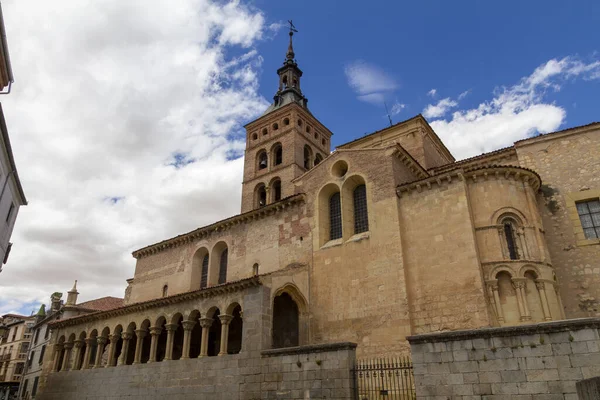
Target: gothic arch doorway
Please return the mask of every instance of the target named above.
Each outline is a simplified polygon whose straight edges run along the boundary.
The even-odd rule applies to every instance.
[[[307,343],[307,325],[306,310],[307,306],[303,296],[295,286],[287,285],[276,292],[273,302],[272,341],[272,347],[276,348],[293,347],[302,345]]]

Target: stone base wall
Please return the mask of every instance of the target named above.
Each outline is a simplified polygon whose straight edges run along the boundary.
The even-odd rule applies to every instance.
[[[465,400],[483,399],[490,400],[564,400],[578,400],[576,382],[600,375],[600,318],[589,318],[501,328],[489,328],[420,335],[408,337],[411,347],[417,396],[419,400],[442,399]]]
[[[153,400],[164,399],[247,400],[272,399],[298,400],[303,399],[339,399],[350,400],[352,395],[352,376],[351,369],[354,363],[356,343],[339,343],[322,345],[306,346],[218,357],[158,362],[154,363],[54,373],[49,375],[45,388],[36,398],[40,400],[97,400],[126,399]]]

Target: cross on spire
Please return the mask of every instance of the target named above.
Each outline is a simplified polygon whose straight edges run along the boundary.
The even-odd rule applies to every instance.
[[[292,20],[288,20],[289,25],[289,38],[290,36],[288,50],[286,56],[286,60],[288,60],[293,61],[295,54],[293,50],[293,42],[292,40],[293,34],[298,32],[293,23]]]

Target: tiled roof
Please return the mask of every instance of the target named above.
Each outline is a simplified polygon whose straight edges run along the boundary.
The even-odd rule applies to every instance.
[[[544,137],[556,134],[564,133],[569,131],[578,129],[591,127],[596,125],[600,125],[600,122],[593,122],[587,124],[564,129],[559,131],[551,132],[543,134],[539,134],[539,135],[526,138],[516,141],[515,144],[528,141],[532,139],[541,138],[539,137]]]
[[[106,311],[124,306],[124,298],[119,298],[108,296],[104,297],[77,304],[77,307],[91,310],[102,311]]]

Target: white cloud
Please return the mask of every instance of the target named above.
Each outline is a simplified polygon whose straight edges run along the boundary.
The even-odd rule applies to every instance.
[[[427,94],[429,96],[433,98],[435,98],[437,94],[437,90],[434,88],[435,89],[431,89]]]
[[[362,60],[358,60],[346,65],[344,70],[350,87],[357,93],[358,99],[367,102],[378,105],[382,104],[387,94],[395,90],[398,86],[394,79],[377,66],[369,64]]]
[[[406,104],[400,103],[396,101],[392,106],[390,112],[393,117],[403,111],[406,107]]]
[[[426,106],[422,113],[426,118],[436,118],[440,117],[444,115],[452,108],[456,107],[458,104],[457,102],[448,98],[444,98],[435,105],[430,104]]]
[[[471,90],[469,89],[470,90],[463,91],[463,92],[459,94],[458,99],[458,100],[462,100],[464,98],[468,95],[470,94]]]
[[[206,0],[181,0],[174,3],[155,0],[56,1],[8,0],[3,3],[12,63],[16,80],[11,94],[2,99],[19,173],[30,204],[20,210],[12,240],[16,244],[0,277],[0,314],[44,300],[54,291],[68,291],[74,279],[79,279],[80,301],[107,295],[122,296],[126,279],[134,275],[135,262],[130,251],[239,212],[243,159],[231,157],[244,152],[242,124],[260,114],[269,105],[257,92],[261,58],[252,47],[278,26],[266,26],[263,14],[236,1],[225,3]],[[237,58],[227,57],[230,49],[244,52]]]
[[[492,100],[481,104],[474,108],[454,112],[450,119],[432,120],[431,125],[456,157],[460,159],[512,145],[513,142],[535,133],[547,133],[558,129],[564,121],[566,114],[565,109],[545,100],[548,89],[556,91],[569,79],[580,78],[587,80],[600,78],[600,61],[595,61],[587,64],[580,60],[572,57],[566,57],[560,60],[553,59],[536,68],[532,74],[523,78],[514,86],[497,89]],[[435,118],[434,114],[429,118]]]

